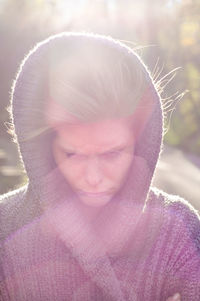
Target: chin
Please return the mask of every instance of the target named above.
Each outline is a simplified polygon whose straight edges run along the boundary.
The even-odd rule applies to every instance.
[[[82,203],[82,204],[92,207],[101,207],[105,205],[111,200],[111,196],[101,197],[95,197],[95,198],[79,196],[79,198]]]

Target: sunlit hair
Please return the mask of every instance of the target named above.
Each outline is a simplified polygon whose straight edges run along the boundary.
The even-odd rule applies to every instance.
[[[68,44],[64,50],[63,44],[57,46],[51,49],[49,60],[49,78],[48,82],[49,96],[47,107],[47,116],[52,120],[58,121],[60,117],[56,115],[57,111],[52,109],[49,114],[50,103],[54,102],[62,106],[63,110],[67,112],[65,121],[71,122],[69,116],[81,122],[92,122],[107,119],[127,117],[133,113],[138,105],[142,96],[147,88],[147,82],[142,64],[137,56],[129,55],[133,51],[126,46],[108,37],[103,39],[99,36],[95,35],[91,39],[91,34],[84,36],[80,36],[70,39]]]
[[[48,64],[45,77],[46,81],[44,84],[47,90],[45,102],[45,107],[41,106],[40,116],[40,120],[44,119],[47,123],[40,124],[34,132],[29,133],[25,140],[31,139],[47,131],[52,129],[52,125],[57,122],[79,123],[81,122],[85,123],[101,121],[107,119],[114,119],[132,116],[137,108],[151,109],[151,104],[148,100],[144,103],[141,101],[149,86],[150,81],[152,80],[156,88],[161,95],[168,82],[173,78],[175,69],[161,79],[157,64],[151,78],[151,76],[139,57],[133,49],[121,42],[110,37],[88,33],[72,33],[58,35],[46,41],[49,42],[47,54],[44,58]],[[175,100],[170,97],[161,100],[163,101],[164,119],[169,111],[173,111],[170,107],[173,102],[181,98],[177,93]],[[9,131],[16,141],[13,124],[8,124]],[[58,114],[58,110],[52,110],[52,106],[59,106],[63,111],[62,117]],[[9,109],[12,118],[11,106]]]

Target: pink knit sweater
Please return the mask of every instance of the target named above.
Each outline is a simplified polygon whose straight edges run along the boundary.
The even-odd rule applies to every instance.
[[[13,120],[21,154],[30,182],[21,188],[2,196],[0,200],[0,301],[36,301],[53,300],[60,301],[69,300],[83,301],[112,300],[121,301],[125,300],[136,301],[164,301],[176,292],[180,293],[183,301],[200,301],[200,220],[197,211],[185,200],[179,196],[170,195],[151,186],[152,180],[162,147],[163,131],[163,115],[161,102],[147,69],[143,66],[145,76],[149,87],[147,97],[154,101],[153,112],[137,142],[134,154],[134,158],[128,178],[122,188],[103,209],[94,221],[89,223],[84,217],[74,201],[75,196],[56,166],[49,150],[52,137],[49,131],[27,140],[27,134],[34,133],[38,125],[45,121],[37,114],[42,107],[45,94],[44,83],[46,76],[49,53],[59,45],[67,49],[69,41],[74,35],[62,34],[51,38],[41,43],[30,53],[21,66],[13,88],[12,98]],[[115,41],[95,36],[95,42],[116,47],[122,54],[131,56],[142,63],[133,51]],[[79,38],[94,39],[94,37],[82,34]]]

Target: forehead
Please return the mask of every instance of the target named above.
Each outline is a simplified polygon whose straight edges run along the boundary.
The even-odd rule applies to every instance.
[[[133,131],[131,128],[129,119],[119,119],[117,120],[108,120],[94,123],[86,124],[72,124],[74,125],[64,123],[59,125],[56,129],[58,141],[62,147],[70,147],[76,150],[86,150],[88,151],[105,150],[108,148],[122,144],[126,145],[131,143],[133,139]]]

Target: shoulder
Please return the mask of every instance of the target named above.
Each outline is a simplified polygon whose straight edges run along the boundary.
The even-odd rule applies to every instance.
[[[0,209],[2,209],[2,208],[10,205],[19,201],[23,196],[26,192],[28,187],[28,185],[26,185],[14,190],[10,191],[4,194],[0,195]]]
[[[9,217],[13,216],[19,213],[26,199],[27,189],[28,191],[28,185],[27,185],[14,190],[2,195],[0,195],[0,209],[1,223],[5,222],[3,221],[5,220],[9,220]]]
[[[0,239],[2,240],[6,238],[10,234],[20,228],[34,218],[38,214],[39,210],[37,203],[34,199],[33,195],[30,188],[28,184],[20,188],[9,192],[0,196]]]
[[[164,225],[172,228],[174,232],[176,231],[183,234],[189,238],[195,243],[196,247],[200,250],[200,216],[198,211],[186,200],[178,195],[169,194],[159,189],[152,187],[149,195],[150,207],[155,206],[160,208],[160,212],[162,216],[163,221]]]
[[[187,218],[186,217],[200,221],[200,216],[198,210],[193,207],[190,203],[189,201],[178,195],[169,194],[155,187],[151,187],[150,194],[149,192],[149,197],[150,203],[155,204],[156,204],[162,208],[167,213],[173,212],[178,216]]]
[[[18,228],[19,221],[19,217],[25,202],[26,202],[26,196],[28,187],[27,185],[17,189],[9,192],[0,196],[0,229],[1,239],[3,239],[8,235],[16,228]]]

